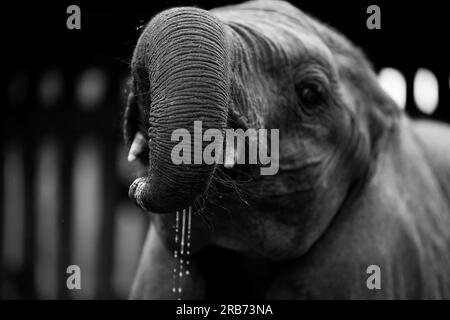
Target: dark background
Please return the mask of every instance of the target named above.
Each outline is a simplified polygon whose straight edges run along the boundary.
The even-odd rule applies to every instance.
[[[0,162],[0,248],[2,253],[0,262],[0,297],[9,299],[24,298],[122,298],[126,296],[148,221],[140,211],[130,205],[127,198],[128,185],[133,179],[133,168],[126,164],[120,129],[121,115],[124,105],[124,89],[130,58],[141,27],[156,13],[167,8],[184,5],[194,5],[207,9],[240,1],[120,1],[113,3],[75,0],[52,3],[45,1],[2,3],[2,73],[5,80],[5,101],[2,105],[0,146],[2,151]],[[407,84],[407,112],[414,117],[426,117],[450,122],[449,85],[449,35],[448,12],[443,2],[431,1],[414,3],[386,1],[314,1],[299,1],[298,7],[341,31],[363,49],[378,71],[384,67],[394,67],[403,73]],[[415,106],[412,89],[414,76],[418,68],[427,68],[435,74],[439,83],[439,106],[433,114],[427,116]],[[83,107],[77,89],[84,73],[90,71],[94,81],[102,82],[101,98],[93,106]],[[71,264],[81,264],[86,276],[97,285],[86,284],[84,293],[71,293],[65,288],[66,267]],[[82,189],[91,186],[92,178],[97,188],[86,203],[96,224],[91,223],[89,216],[81,222],[77,222],[77,202],[84,202]],[[58,175],[50,177],[39,175],[39,160],[48,141],[56,157],[46,174],[52,174],[52,167]],[[81,7],[81,30],[67,30],[66,25],[66,9],[71,3]],[[367,30],[366,25],[366,9],[371,3],[381,7],[381,30]],[[48,107],[42,86],[48,73],[62,86]],[[58,200],[47,210],[39,209],[39,188],[45,188],[53,182],[55,195],[47,196],[48,201]],[[50,223],[49,229],[40,225],[41,218]],[[41,277],[38,266],[47,270],[47,275]],[[80,153],[86,156],[77,170]],[[18,203],[17,213],[7,214]],[[93,239],[94,243],[84,243],[79,239]],[[9,188],[15,187],[19,192],[8,193]],[[20,252],[15,258],[13,244]],[[88,257],[82,258],[85,246]],[[24,216],[14,222],[18,213]],[[97,202],[89,208],[89,201]],[[82,263],[75,259],[81,255]],[[76,196],[81,188],[81,198]],[[83,175],[89,169],[92,174]],[[82,253],[73,254],[74,249]]]

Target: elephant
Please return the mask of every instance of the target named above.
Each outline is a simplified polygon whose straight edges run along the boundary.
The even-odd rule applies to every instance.
[[[174,225],[178,212],[193,208],[190,274],[181,279],[182,299],[209,299],[223,287],[224,296],[263,299],[450,299],[450,128],[444,123],[410,118],[379,85],[374,69],[362,51],[338,31],[303,12],[288,2],[271,0],[255,0],[208,10],[195,7],[178,7],[162,11],[153,17],[144,28],[135,46],[130,67],[131,77],[123,126],[125,140],[130,149],[129,160],[140,164],[140,176],[130,187],[128,196],[150,215],[150,225],[130,293],[130,299],[174,299],[171,282],[177,262],[175,258]],[[273,175],[260,175],[261,164],[173,164],[170,152],[178,142],[171,139],[171,132],[183,127],[193,134],[193,121],[202,121],[203,130],[235,128],[279,129],[279,171]],[[378,271],[378,286],[371,286],[374,274],[371,270]]]

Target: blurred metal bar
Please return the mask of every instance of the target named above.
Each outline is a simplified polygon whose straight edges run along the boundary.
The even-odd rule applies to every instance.
[[[102,182],[103,190],[102,209],[100,243],[100,250],[102,257],[99,262],[97,271],[98,277],[98,287],[97,298],[102,299],[114,298],[112,292],[112,274],[114,257],[113,256],[115,241],[114,228],[116,200],[116,181],[115,177],[116,169],[116,159],[115,140],[108,138],[115,132],[106,132],[102,140],[104,142],[102,146]]]
[[[36,162],[37,160],[36,147],[37,140],[36,129],[37,124],[32,116],[37,109],[35,100],[34,91],[31,91],[25,98],[25,105],[15,109],[22,113],[21,121],[14,121],[15,130],[18,130],[19,136],[24,147],[23,153],[24,173],[24,181],[25,183],[23,193],[25,215],[23,240],[24,264],[21,273],[21,277],[19,286],[25,298],[32,299],[36,299],[35,280],[35,275],[34,271],[35,265],[35,234],[36,236],[35,227],[35,208],[36,200],[34,191],[36,175]],[[30,86],[35,88],[36,82],[36,70],[30,67]],[[19,129],[18,123],[21,124]]]
[[[36,253],[35,266],[36,293],[39,298],[46,299],[56,299],[57,297],[58,255],[58,208],[58,203],[60,200],[58,179],[59,173],[58,167],[59,159],[58,145],[55,143],[54,138],[43,135],[41,142],[38,148],[37,175],[35,187],[36,203],[36,234],[35,249]]]
[[[117,144],[121,142],[120,128],[119,103],[117,94],[120,89],[120,81],[110,81],[108,85],[108,92],[101,108],[102,114],[107,114],[111,115],[109,126],[100,133],[102,144],[101,154],[102,170],[102,184],[103,190],[101,226],[100,243],[100,251],[103,256],[98,265],[98,287],[97,298],[102,299],[112,299],[116,298],[113,288],[114,252],[114,248],[117,244],[115,230],[116,215],[118,188],[119,182],[117,178]],[[111,79],[120,79],[119,75],[116,70],[110,70],[113,68],[108,68],[111,73],[116,73],[107,77]]]
[[[36,201],[34,189],[36,173],[36,139],[34,134],[30,132],[26,132],[25,136],[23,136],[24,146],[25,144],[24,157],[25,187],[23,191],[25,195],[24,199],[25,203],[25,218],[24,241],[24,251],[25,255],[24,260],[23,279],[23,286],[26,298],[32,299],[36,299],[35,280],[34,268],[35,266],[35,217],[35,205]]]
[[[76,139],[76,132],[79,121],[74,117],[76,109],[74,105],[75,96],[73,90],[66,93],[60,106],[52,110],[52,113],[45,118],[53,124],[54,133],[57,135],[58,143],[60,147],[59,178],[60,200],[58,204],[58,252],[58,259],[57,268],[58,272],[57,283],[57,295],[58,299],[69,299],[69,294],[66,283],[67,277],[66,271],[70,264],[71,250],[71,230],[73,210],[72,187],[73,189],[73,174],[74,150]],[[76,78],[75,70],[77,70],[77,66],[72,66],[66,70],[65,78],[65,82],[68,88],[75,88]],[[69,119],[73,120],[69,127]]]
[[[72,137],[68,136],[60,145],[62,145],[60,167],[59,184],[61,200],[59,203],[59,224],[58,222],[59,229],[58,240],[59,238],[58,249],[58,299],[67,299],[68,297],[66,282],[67,277],[66,270],[70,263],[70,251],[71,245],[70,241],[71,231],[72,201],[72,172],[74,153],[74,143]]]

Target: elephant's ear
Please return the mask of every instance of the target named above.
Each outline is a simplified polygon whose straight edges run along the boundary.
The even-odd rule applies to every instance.
[[[377,153],[379,148],[379,143],[382,137],[392,131],[399,117],[402,112],[399,106],[394,101],[381,87],[376,79],[373,79],[371,90],[371,98],[366,106],[367,110],[368,127],[370,135],[372,153]]]
[[[342,81],[351,93],[351,108],[359,125],[359,130],[367,137],[370,142],[370,152],[375,155],[378,151],[380,141],[383,136],[391,131],[402,112],[390,96],[382,89],[370,64],[359,50],[355,49],[352,53],[347,52],[338,59],[339,65],[339,75]]]
[[[139,123],[139,111],[136,94],[135,95],[136,89],[135,91],[134,81],[130,80],[128,84],[128,92],[127,101],[123,117],[123,135],[126,145],[130,146],[138,129]]]

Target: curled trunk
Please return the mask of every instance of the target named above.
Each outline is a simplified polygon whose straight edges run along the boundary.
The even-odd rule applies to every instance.
[[[207,11],[194,8],[177,8],[162,12],[151,20],[138,42],[134,55],[132,66],[137,82],[144,82],[149,92],[138,92],[138,94],[149,94],[149,135],[149,164],[148,175],[135,181],[130,188],[130,196],[145,209],[154,212],[170,212],[184,208],[191,204],[205,191],[209,184],[215,169],[215,165],[197,164],[174,164],[171,159],[171,151],[178,141],[171,141],[172,132],[177,129],[186,128],[192,136],[191,159],[194,159],[194,121],[202,121],[203,131],[212,128],[223,130],[226,124],[229,86],[228,71],[228,62],[224,30],[221,23]]]

